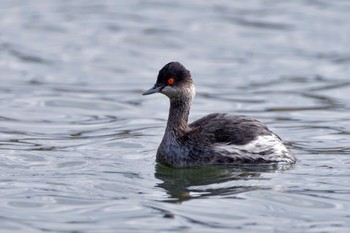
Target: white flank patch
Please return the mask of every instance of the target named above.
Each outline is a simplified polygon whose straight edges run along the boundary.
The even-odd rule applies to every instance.
[[[233,154],[238,154],[243,157],[254,159],[263,158],[267,160],[279,162],[280,161],[284,161],[289,162],[287,161],[293,160],[293,157],[289,151],[282,142],[276,135],[264,135],[256,137],[256,139],[244,145],[236,145],[224,143],[217,143],[215,146],[215,150],[219,151],[223,150]],[[271,151],[270,153],[262,154],[267,151]]]

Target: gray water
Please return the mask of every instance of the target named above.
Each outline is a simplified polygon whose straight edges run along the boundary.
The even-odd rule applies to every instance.
[[[37,0],[22,1],[0,0],[0,232],[249,232],[349,232],[350,224],[350,18],[350,2],[346,0],[313,0],[279,1],[275,0],[207,1],[159,1],[133,0],[129,1]],[[193,169],[172,169],[155,163],[155,153],[164,132],[168,111],[168,101],[163,95],[141,96],[142,92],[150,88],[154,83],[159,69],[168,62],[174,60],[182,62],[192,73],[197,89],[197,95],[192,107],[190,119],[194,120],[212,112],[223,112],[248,115],[262,121],[283,138],[298,157],[296,166],[282,169],[263,167],[209,167]]]

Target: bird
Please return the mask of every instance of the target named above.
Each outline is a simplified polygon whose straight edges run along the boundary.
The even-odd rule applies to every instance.
[[[255,119],[248,116],[240,115],[232,115],[225,113],[212,113],[188,124],[188,120],[191,106],[196,93],[194,83],[190,72],[180,62],[169,62],[159,71],[156,82],[152,88],[143,93],[143,95],[148,95],[156,93],[161,93],[168,97],[170,101],[170,108],[165,133],[156,153],[156,161],[162,164],[175,168],[196,167],[211,165],[232,164],[236,165],[253,164],[292,164],[296,162],[296,157],[283,143],[282,139],[277,135],[268,129],[266,125]]]

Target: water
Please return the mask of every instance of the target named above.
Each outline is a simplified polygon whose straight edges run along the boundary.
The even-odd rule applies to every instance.
[[[233,232],[348,232],[350,225],[350,120],[350,46],[350,4],[347,0],[249,1],[106,1],[23,1],[1,0],[0,25],[0,232]],[[280,135],[297,155],[299,161],[295,166],[282,169],[266,167],[212,167],[193,169],[171,169],[155,163],[155,153],[163,134],[168,112],[168,101],[163,95],[144,96],[140,94],[154,84],[158,70],[171,60],[179,60],[192,72],[197,88],[197,95],[191,113],[191,121],[212,112],[223,112],[248,115],[259,119]]]

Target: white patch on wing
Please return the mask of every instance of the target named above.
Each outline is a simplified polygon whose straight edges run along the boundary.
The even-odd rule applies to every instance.
[[[295,160],[294,156],[292,154],[285,146],[282,142],[276,135],[272,134],[273,135],[265,135],[259,136],[254,140],[244,145],[238,145],[223,143],[218,143],[214,145],[215,150],[220,151],[225,151],[231,154],[237,154],[243,157],[254,159],[263,158],[268,161],[283,162],[291,162]]]

